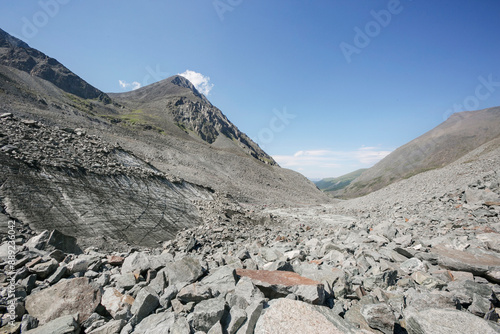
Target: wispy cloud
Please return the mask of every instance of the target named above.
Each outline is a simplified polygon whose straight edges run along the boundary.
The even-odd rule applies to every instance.
[[[137,90],[135,89],[141,88],[141,84],[139,82],[135,81],[131,83],[127,83],[126,81],[120,80],[119,79],[119,84],[122,88],[127,90],[128,89]]]
[[[299,151],[291,155],[276,155],[272,157],[279,163],[281,167],[288,168],[298,171],[311,178],[317,178],[337,176],[347,173],[356,169],[370,167],[391,153],[391,151],[378,148],[379,147],[370,147],[364,146],[356,150],[348,151],[318,150],[307,150]]]
[[[198,91],[206,96],[208,96],[214,85],[210,83],[210,77],[209,77],[197,72],[189,70],[186,70],[185,72],[178,74],[189,80],[195,87]]]

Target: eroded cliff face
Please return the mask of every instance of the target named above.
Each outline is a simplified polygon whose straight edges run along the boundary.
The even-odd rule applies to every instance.
[[[158,242],[173,238],[180,229],[196,226],[202,222],[193,201],[211,198],[211,190],[179,180],[171,179],[131,154],[116,147],[109,147],[96,136],[88,137],[82,132],[47,127],[39,123],[2,115],[0,119],[0,198],[6,214],[30,225],[34,230],[57,229],[65,234],[81,238],[102,238],[120,240],[133,245],[156,246]],[[72,150],[66,145],[55,144],[70,141]]]

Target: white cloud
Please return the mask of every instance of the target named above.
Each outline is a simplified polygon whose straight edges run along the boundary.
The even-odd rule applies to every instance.
[[[189,80],[195,87],[198,91],[206,96],[208,96],[214,85],[209,82],[211,78],[200,73],[189,70],[187,70],[183,73],[179,74]]]
[[[281,167],[293,169],[302,173],[311,178],[318,178],[338,176],[345,174],[356,169],[370,167],[392,152],[375,147],[366,147],[364,146],[356,150],[350,151],[316,150],[307,150],[299,151],[292,155],[277,155],[273,157]]]
[[[142,87],[140,83],[135,81],[131,83],[127,83],[126,81],[120,80],[119,79],[119,84],[123,89],[127,89],[132,88],[130,89],[135,90]]]

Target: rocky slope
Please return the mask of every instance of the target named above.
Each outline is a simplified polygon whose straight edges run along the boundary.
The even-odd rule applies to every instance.
[[[430,131],[397,149],[374,166],[366,171],[346,188],[342,196],[349,198],[361,196],[382,188],[392,183],[425,171],[445,166],[465,155],[483,144],[500,136],[500,107],[496,107],[477,111],[470,111],[453,114],[444,122]]]
[[[88,134],[96,136],[109,145],[119,144],[122,148],[173,179],[182,179],[189,183],[212,189],[222,194],[228,194],[242,201],[258,203],[316,203],[328,201],[326,197],[309,181],[300,174],[281,168],[264,152],[234,125],[184,78],[176,76],[129,93],[119,94],[110,94],[116,101],[91,97],[80,92],[71,90],[68,86],[58,86],[57,77],[40,77],[32,70],[27,71],[19,69],[16,63],[23,59],[33,58],[29,63],[38,64],[40,59],[54,74],[66,73],[56,61],[7,34],[3,31],[0,35],[0,53],[3,60],[0,64],[0,112],[11,113],[21,119],[33,119],[51,127],[82,129]],[[67,77],[76,77],[82,82],[74,73],[67,73]]]
[[[499,333],[500,259],[500,150],[498,144],[490,141],[447,167],[426,172],[399,182],[362,198],[319,206],[262,208],[238,203],[226,198],[214,206],[205,201],[199,205],[206,219],[203,225],[181,231],[176,238],[157,248],[130,249],[124,252],[107,252],[93,247],[80,252],[67,246],[74,245],[74,240],[56,231],[34,235],[27,224],[16,221],[16,238],[4,234],[0,255],[4,259],[2,301],[5,311],[12,299],[12,312],[3,314],[2,323],[13,331],[21,327],[21,333],[180,333],[423,333]],[[9,262],[9,239],[17,245],[15,260]],[[15,297],[8,295],[11,276],[17,287]],[[12,327],[8,327],[11,313],[14,320]]]
[[[61,129],[49,127],[36,121],[15,119],[11,114],[2,114],[0,118],[0,190],[3,208],[9,215],[29,224],[36,231],[56,228],[66,234],[88,239],[92,245],[99,239],[132,244],[153,246],[160,242],[173,237],[181,228],[197,226],[203,220],[192,201],[212,199],[212,191],[177,179],[173,179],[116,145],[108,145],[98,137],[86,134],[82,129]]]
[[[236,154],[242,151],[263,162],[275,166],[276,162],[255,143],[227,119],[220,110],[212,105],[203,94],[199,93],[193,85],[184,77],[177,75],[148,86],[126,93],[115,93],[110,95],[114,100],[135,110],[141,110],[135,113],[138,121],[155,127],[160,131],[172,131],[172,125],[176,125],[184,132],[215,146],[221,146],[225,142],[224,147],[232,147]],[[111,118],[116,122],[120,122],[123,118]]]

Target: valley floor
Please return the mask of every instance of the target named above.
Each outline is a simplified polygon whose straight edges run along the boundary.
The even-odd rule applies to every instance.
[[[490,142],[447,167],[427,172],[397,183],[362,198],[323,205],[294,207],[261,207],[240,204],[227,198],[214,196],[214,201],[200,199],[196,204],[204,222],[199,226],[181,230],[176,237],[157,248],[130,248],[124,252],[112,252],[90,246],[81,253],[65,248],[72,239],[59,234],[46,232],[34,237],[28,226],[20,224],[16,242],[17,254],[11,271],[7,241],[0,248],[0,256],[4,259],[2,277],[3,329],[11,328],[12,334],[20,327],[22,333],[125,333],[390,333],[499,333],[500,293],[500,150]],[[10,281],[15,287],[15,296],[9,293]],[[10,314],[14,315],[13,325],[9,327]]]

